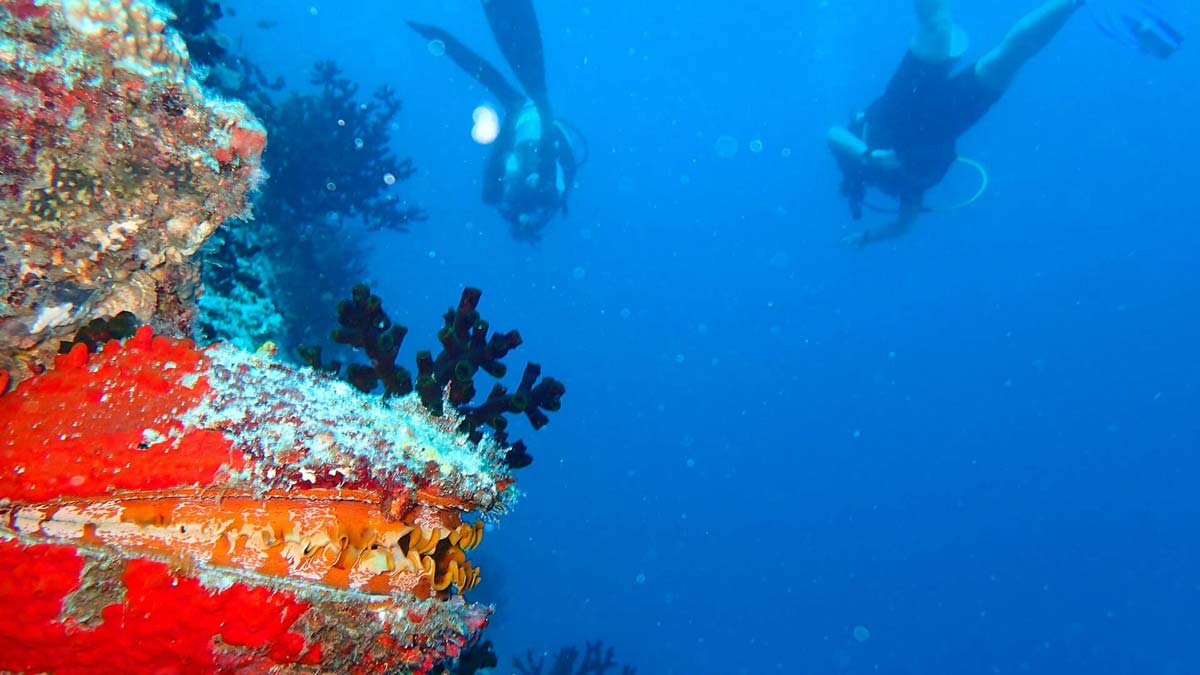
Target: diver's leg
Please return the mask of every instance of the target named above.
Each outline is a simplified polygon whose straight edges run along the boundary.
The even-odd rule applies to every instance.
[[[910,50],[913,55],[926,62],[937,63],[960,56],[965,49],[965,34],[954,23],[951,16],[950,0],[915,0],[914,8],[918,22],[918,29],[910,44]]]
[[[551,119],[546,83],[542,36],[532,0],[482,0],[483,9],[497,43],[511,68],[529,96],[534,101],[543,117]]]
[[[1050,42],[1076,11],[1084,5],[1083,0],[1050,0],[1021,19],[1010,31],[1001,44],[981,58],[975,68],[976,77],[986,86],[995,91],[1002,92],[1009,86],[1020,68]]]
[[[408,21],[408,25],[426,39],[441,41],[445,55],[469,75],[481,83],[499,99],[509,112],[518,111],[525,101],[525,97],[510,84],[497,69],[449,33],[439,27]]]

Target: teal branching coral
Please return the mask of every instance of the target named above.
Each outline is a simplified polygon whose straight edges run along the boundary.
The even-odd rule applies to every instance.
[[[635,675],[636,669],[631,666],[617,664],[614,658],[614,650],[611,646],[606,649],[601,641],[586,643],[583,659],[576,664],[581,652],[573,646],[562,647],[556,654],[548,672],[544,672],[545,658],[535,659],[532,651],[527,652],[523,663],[514,657],[512,664],[514,671],[517,675],[605,675],[609,670],[620,668],[620,675]]]
[[[409,223],[425,219],[424,211],[398,198],[387,187],[410,177],[415,170],[412,159],[398,159],[389,148],[390,132],[403,106],[392,87],[380,87],[368,102],[358,99],[358,85],[345,76],[333,60],[317,62],[311,74],[311,83],[318,88],[318,94],[293,94],[276,107],[268,121],[268,128],[285,131],[273,137],[266,161],[272,177],[260,208],[267,221],[296,223],[318,218],[325,221],[359,217],[369,229],[406,229]]]

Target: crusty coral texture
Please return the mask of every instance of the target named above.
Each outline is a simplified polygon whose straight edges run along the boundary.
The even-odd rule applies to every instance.
[[[260,156],[267,140],[264,129],[243,104],[210,97],[190,74],[185,46],[164,22],[165,13],[149,0],[0,0],[0,271],[0,368],[19,380],[48,361],[59,345],[89,321],[127,311],[169,333],[189,328],[199,279],[189,257],[222,222],[245,212],[247,194],[261,177]]]
[[[426,674],[477,639],[492,610],[463,598],[482,578],[467,555],[480,544],[484,529],[479,513],[503,511],[517,495],[495,443],[472,443],[456,430],[457,417],[432,418],[412,395],[385,401],[356,393],[345,384],[218,343],[200,351],[190,342],[155,336],[145,325],[123,344],[112,340],[92,354],[82,342],[55,359],[54,367],[0,397],[0,492],[0,604],[12,614],[0,629],[0,672],[106,674],[193,673]]]
[[[79,33],[95,40],[104,40],[114,61],[125,68],[142,69],[146,72],[180,72],[188,66],[188,56],[182,40],[176,33],[166,31],[167,17],[155,4],[146,0],[61,0],[62,11],[69,26]]]

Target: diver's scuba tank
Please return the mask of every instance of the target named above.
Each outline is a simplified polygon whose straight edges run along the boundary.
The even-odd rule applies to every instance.
[[[541,180],[538,155],[543,141],[543,124],[541,116],[535,104],[531,101],[527,101],[518,112],[513,127],[513,146],[506,160],[505,167],[505,181],[510,184],[520,182],[528,189],[535,189],[539,187]],[[554,187],[559,196],[565,194],[566,188],[563,167],[556,156],[554,164],[555,172]]]
[[[531,101],[527,101],[517,113],[517,117],[514,126],[514,147],[524,143],[531,143],[535,146],[541,142],[542,134],[542,124],[541,117],[535,104]]]

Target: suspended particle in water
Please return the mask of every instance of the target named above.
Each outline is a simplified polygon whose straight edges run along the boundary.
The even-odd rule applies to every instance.
[[[622,308],[619,312],[619,316],[623,319],[628,319],[631,315],[631,310],[628,308]]]
[[[577,266],[572,270],[572,275],[575,280],[581,280],[585,278],[586,274],[586,269],[581,266]]]
[[[474,123],[471,132],[472,139],[482,145],[488,145],[495,141],[499,132],[499,118],[495,110],[488,106],[482,105],[475,108],[472,115]]]
[[[789,158],[792,154],[792,149],[784,147],[780,153],[782,158]]]
[[[337,123],[339,127],[343,127],[347,124],[346,123],[344,119],[339,119],[338,118]]]
[[[356,150],[362,150],[365,144],[363,138],[354,138],[354,146]]]
[[[396,180],[396,176],[391,173],[385,173],[383,177],[383,181],[386,185],[391,186],[395,184]]]
[[[336,191],[336,185],[334,182],[330,181],[331,182],[327,182],[325,186],[328,191]]]
[[[646,580],[646,576],[643,572],[636,575],[635,580],[637,584],[644,584]]]
[[[871,635],[869,629],[862,625],[858,625],[853,628],[852,634],[855,640],[860,643],[863,643],[870,639]]]
[[[762,139],[753,139],[749,144],[749,150],[753,153],[760,153],[764,149],[764,145]]]
[[[446,45],[441,39],[434,39],[428,42],[427,47],[428,52],[435,57],[439,57],[444,55],[446,51]]]
[[[714,144],[714,150],[718,156],[723,159],[728,159],[737,154],[739,147],[739,143],[737,139],[729,135],[721,135]]]
[[[686,358],[685,354],[681,353],[677,353],[674,357],[674,361],[681,364],[685,362]]]

